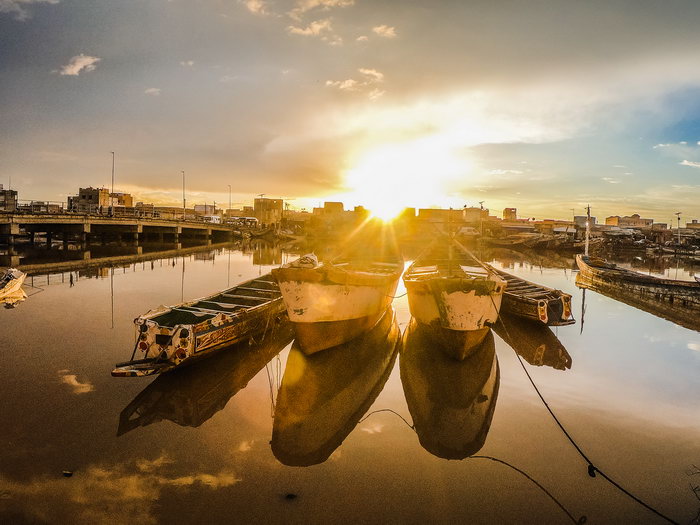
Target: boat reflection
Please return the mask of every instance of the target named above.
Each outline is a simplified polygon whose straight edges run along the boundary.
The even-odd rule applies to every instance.
[[[493,334],[489,331],[480,348],[463,361],[456,361],[439,350],[429,333],[413,319],[404,334],[400,363],[400,373],[405,396],[418,438],[423,448],[435,456],[446,459],[463,459],[477,453],[484,445],[491,423],[496,404],[500,380],[500,375]]]
[[[548,326],[538,322],[529,321],[512,315],[502,314],[494,327],[494,331],[520,356],[533,366],[547,366],[559,370],[571,369],[573,360],[561,342]]]
[[[231,397],[246,386],[251,379],[277,354],[293,340],[293,330],[289,321],[284,320],[257,338],[259,342],[251,344],[247,341],[234,345],[206,359],[183,368],[179,368],[160,376],[135,397],[133,401],[121,412],[117,436],[122,435],[140,426],[145,426],[166,419],[182,426],[198,427],[226,405]]]
[[[393,311],[390,307],[376,326],[365,334],[349,342],[306,357],[295,342],[290,352],[275,407],[271,446],[275,457],[283,464],[293,466],[307,466],[322,463],[335,451],[354,428],[382,390],[393,368],[400,344],[400,330]]]
[[[690,302],[679,301],[670,301],[661,294],[651,293],[641,293],[639,289],[631,289],[622,285],[608,284],[599,280],[594,281],[579,273],[576,279],[576,286],[585,290],[588,289],[661,318],[665,319],[690,330],[700,331],[700,311],[697,306]]]

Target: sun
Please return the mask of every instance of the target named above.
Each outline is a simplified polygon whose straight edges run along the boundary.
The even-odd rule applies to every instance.
[[[350,191],[344,196],[364,206],[376,217],[388,221],[396,217],[406,207],[416,207],[446,204],[448,195],[471,170],[471,162],[439,137],[426,137],[408,142],[386,144],[371,150],[359,156],[353,167],[345,173],[345,184]]]

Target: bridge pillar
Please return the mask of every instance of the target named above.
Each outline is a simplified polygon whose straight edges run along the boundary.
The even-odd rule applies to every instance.
[[[46,243],[48,248],[51,248],[53,239],[53,232],[49,230],[49,231],[46,232]]]

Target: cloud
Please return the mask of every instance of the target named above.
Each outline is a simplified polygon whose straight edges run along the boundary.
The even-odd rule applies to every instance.
[[[335,7],[341,7],[339,8],[348,7],[354,5],[354,0],[297,0],[296,5],[288,14],[291,19],[300,20],[301,16],[306,13],[317,8],[320,8],[325,11]]]
[[[619,184],[620,182],[619,180],[609,177],[603,177],[600,179],[611,184]]]
[[[187,61],[181,61],[180,64],[181,66],[186,67],[190,67],[194,66],[194,62],[193,60],[189,60]]]
[[[687,344],[687,348],[692,350],[700,352],[700,343],[694,342],[692,342]]]
[[[144,94],[152,96],[160,96],[161,92],[161,88],[158,88],[152,87],[145,90],[144,89]]]
[[[101,61],[101,58],[82,54],[72,57],[67,65],[62,66],[58,73],[63,76],[78,76],[82,71],[88,72],[95,71],[97,63]]]
[[[88,381],[82,383],[77,379],[77,375],[73,374],[69,374],[69,370],[59,370],[58,374],[62,382],[72,387],[74,394],[82,394],[94,391],[94,386]]]
[[[679,163],[680,165],[692,167],[696,168],[700,168],[700,162],[696,162],[687,160],[683,160],[683,161]]]
[[[328,87],[333,87],[343,91],[351,91],[366,92],[369,100],[376,100],[385,94],[384,90],[378,89],[375,85],[384,81],[384,74],[375,69],[367,68],[359,68],[358,71],[362,76],[359,80],[352,78],[341,80],[327,80],[325,84]]]
[[[45,3],[52,4],[58,4],[61,0],[0,0],[0,13],[13,13],[15,16],[15,20],[24,21],[31,18],[31,13],[26,7],[33,4]]]
[[[396,32],[395,27],[384,25],[380,25],[372,28],[373,32],[382,37],[389,38],[393,38],[397,36]]]
[[[270,14],[266,0],[238,0],[252,13],[259,15],[266,15]]]
[[[318,36],[325,32],[332,32],[331,18],[327,18],[325,19],[313,21],[305,28],[288,25],[287,31],[291,34],[306,36]]]
[[[366,42],[369,40],[367,36],[366,35],[363,35],[358,37],[356,39],[357,42]]]

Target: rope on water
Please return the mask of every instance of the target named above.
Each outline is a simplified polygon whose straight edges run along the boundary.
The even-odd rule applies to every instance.
[[[679,523],[648,504],[627,490],[597,467],[593,463],[567,431],[563,425],[559,420],[541,393],[528,371],[520,356],[513,350],[518,360],[529,381],[543,404],[557,425],[568,440],[588,465],[587,470],[589,476],[596,477],[596,473],[624,494],[661,518],[673,524],[679,525]],[[508,338],[512,339],[507,329],[500,316],[497,320],[501,323]]]

